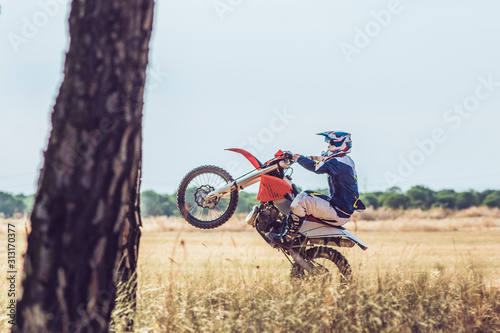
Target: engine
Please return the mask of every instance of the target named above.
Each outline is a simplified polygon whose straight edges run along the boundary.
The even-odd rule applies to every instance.
[[[266,204],[262,206],[257,216],[257,227],[259,231],[264,232],[269,232],[273,226],[274,227],[276,222],[281,223],[280,213],[278,209],[274,205],[266,203]]]

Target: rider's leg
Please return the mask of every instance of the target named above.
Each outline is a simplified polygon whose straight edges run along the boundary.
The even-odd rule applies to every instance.
[[[290,212],[288,216],[284,220],[285,226],[283,233],[268,233],[267,235],[273,242],[278,244],[287,246],[291,245],[295,237],[303,223],[305,216],[303,217],[298,216],[294,213]]]
[[[349,220],[348,216],[344,217],[340,217],[335,209],[331,206],[327,196],[318,195],[310,191],[304,191],[299,194],[291,204],[291,212],[299,216],[303,216],[310,215],[325,221],[332,225],[339,226],[344,225]]]
[[[275,243],[287,246],[291,245],[292,242],[302,225],[306,215],[310,215],[328,222],[328,223],[336,226],[340,226],[346,223],[350,218],[340,218],[335,209],[330,204],[328,198],[320,194],[316,195],[311,191],[305,191],[298,194],[291,204],[291,211],[285,220],[285,230],[281,233],[268,233],[268,237]]]
[[[309,195],[305,192],[302,192],[294,199],[291,205],[292,210],[286,218],[285,217],[284,224],[285,224],[283,232],[272,233],[268,233],[267,236],[275,243],[282,245],[289,246],[293,241],[300,228],[302,225],[306,215],[306,203],[304,203],[305,198]]]

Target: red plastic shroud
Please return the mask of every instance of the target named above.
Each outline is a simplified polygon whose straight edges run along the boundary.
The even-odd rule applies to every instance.
[[[246,158],[247,158],[252,165],[257,169],[259,170],[262,169],[263,165],[262,164],[257,158],[247,151],[243,149],[235,148],[229,148],[224,150],[236,152],[241,154]]]
[[[284,180],[280,178],[267,175],[262,175],[260,185],[259,191],[257,196],[257,200],[262,202],[266,202],[284,198],[286,194],[293,192],[292,187]]]
[[[292,188],[285,180],[275,177],[267,175],[262,175],[260,181],[260,186],[257,198],[257,200],[266,202],[267,201],[271,201],[279,199],[284,198],[286,194],[293,192]],[[247,151],[243,149],[237,148],[229,148],[224,150],[236,152],[242,154],[257,170],[261,170],[264,166],[257,158]],[[275,154],[275,158],[281,157],[284,153],[280,150]]]

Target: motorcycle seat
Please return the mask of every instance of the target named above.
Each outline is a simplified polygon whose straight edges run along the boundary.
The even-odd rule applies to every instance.
[[[315,217],[311,215],[307,215],[305,219],[306,220],[313,222],[319,223],[327,225],[331,227],[337,228],[341,230],[346,230],[343,226],[339,226],[331,224],[329,220],[321,219]]]

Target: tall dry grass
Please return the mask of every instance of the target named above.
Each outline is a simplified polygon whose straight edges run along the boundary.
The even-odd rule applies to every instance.
[[[356,217],[345,226],[371,247],[365,252],[357,248],[341,250],[353,267],[354,281],[348,286],[329,285],[317,280],[297,281],[289,278],[290,265],[281,254],[267,245],[243,220],[245,215],[238,215],[221,227],[214,230],[201,230],[190,226],[183,219],[162,217],[145,219],[141,244],[138,277],[138,300],[135,325],[137,332],[500,332],[500,211],[479,208],[456,212],[441,210],[397,212],[369,211],[364,214],[377,214],[375,219]],[[114,314],[113,332],[124,332],[124,319],[132,316],[129,305],[119,299]],[[25,248],[24,220],[8,220],[18,226],[19,249]],[[2,315],[0,322],[0,331],[8,331],[6,317]],[[5,293],[0,296],[0,307],[5,308],[7,300]],[[7,221],[0,219],[0,235],[6,236],[3,231]],[[0,280],[0,289],[5,290],[7,280]],[[0,251],[2,258],[6,258],[4,246]],[[19,268],[23,258],[19,252]]]
[[[485,217],[489,218],[500,219],[500,209],[496,208],[491,208],[484,206],[472,207],[462,210],[440,208],[433,208],[428,210],[416,209],[397,210],[384,207],[376,209],[369,207],[362,213],[355,212],[352,217],[357,220],[362,221],[377,221],[403,219],[403,220],[420,219],[439,220],[449,218],[464,218]]]
[[[473,207],[463,210],[454,210],[439,208],[435,208],[428,210],[415,209],[403,210],[393,210],[385,208],[374,209],[369,207],[364,213],[355,213],[345,227],[351,231],[377,231],[418,232],[459,231],[496,230],[500,229],[500,209],[484,207]],[[184,219],[177,217],[158,216],[143,219],[144,228],[145,232],[170,232],[174,231],[197,232],[201,230],[188,224]],[[246,214],[236,214],[230,221],[215,230],[217,232],[228,232],[232,231],[243,232],[253,231],[252,227],[248,226],[244,221]],[[206,232],[215,232],[208,229]]]
[[[498,230],[500,227],[500,209],[484,207],[473,207],[463,210],[455,210],[439,208],[435,208],[428,210],[415,209],[401,210],[393,210],[385,208],[380,208],[376,210],[372,208],[368,208],[365,212],[353,214],[350,224],[346,226],[355,230],[368,231],[384,231],[417,232],[461,231]]]
[[[143,272],[138,293],[139,303],[136,320],[137,331],[146,332],[364,332],[500,332],[500,289],[490,287],[478,271],[471,269],[453,273],[443,273],[438,270],[428,272],[360,274],[351,285],[342,287],[322,284],[317,281],[294,281],[280,273],[271,271],[263,273],[257,270],[226,271],[208,267],[200,271],[187,271],[172,269],[163,277],[150,272]],[[122,332],[124,327],[114,326],[114,332]]]
[[[144,232],[176,232],[180,231],[187,232],[198,232],[201,230],[189,224],[181,217],[154,216],[152,217],[143,218],[143,228]],[[252,231],[253,227],[249,226],[244,220],[247,214],[235,214],[229,221],[216,229],[210,230],[203,230],[208,233],[215,232],[227,232],[231,231],[235,232]]]
[[[290,266],[278,252],[269,248],[253,231],[246,232],[240,221],[232,220],[223,228],[210,231],[202,231],[185,226],[172,219],[158,219],[174,228],[170,232],[145,234],[145,246],[140,260],[138,303],[136,326],[138,332],[495,332],[500,331],[500,234],[498,229],[482,229],[451,232],[444,229],[439,233],[396,229],[390,233],[362,228],[384,221],[360,221],[357,235],[371,246],[366,253],[356,248],[343,250],[353,269],[354,281],[348,286],[331,285],[317,280],[296,281],[289,277]],[[463,227],[461,218],[448,217],[447,219],[428,219],[432,222],[455,221],[458,229]],[[401,225],[414,223],[410,220],[400,219]],[[116,326],[114,332],[121,332],[122,327]],[[464,217],[471,220],[478,217]]]

